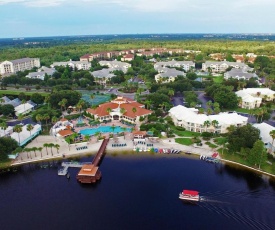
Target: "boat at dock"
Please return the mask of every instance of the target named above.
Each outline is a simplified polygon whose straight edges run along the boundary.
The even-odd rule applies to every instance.
[[[183,190],[179,195],[179,199],[191,201],[199,201],[200,199],[199,193],[198,191],[190,190]]]

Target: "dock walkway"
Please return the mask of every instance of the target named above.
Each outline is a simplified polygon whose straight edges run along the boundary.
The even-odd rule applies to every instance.
[[[61,167],[62,165],[62,168],[58,170],[58,175],[64,176],[67,175],[69,167],[77,168],[81,168],[84,165],[91,164],[91,162],[62,162]]]

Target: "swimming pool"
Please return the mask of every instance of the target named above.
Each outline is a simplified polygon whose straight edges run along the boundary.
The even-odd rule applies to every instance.
[[[118,126],[115,126],[115,129],[113,130],[112,126],[100,126],[96,128],[94,128],[84,129],[79,131],[80,134],[85,135],[93,135],[98,132],[105,133],[118,133],[123,132],[123,131],[122,127]],[[129,132],[132,130],[130,128],[126,128],[126,131]]]

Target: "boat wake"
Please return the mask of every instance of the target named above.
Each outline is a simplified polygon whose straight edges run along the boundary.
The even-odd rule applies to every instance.
[[[251,192],[241,191],[218,191],[211,193],[204,193],[204,196],[200,196],[200,202],[198,202],[198,206],[207,210],[218,214],[230,219],[232,219],[247,226],[252,229],[266,230],[270,230],[274,229],[274,225],[273,220],[269,219],[266,215],[260,214],[256,214],[251,210],[245,210],[241,208],[241,204],[248,201],[245,199],[249,199],[254,202],[255,202],[257,198],[264,195],[271,198],[273,194],[268,191],[260,191],[256,190]],[[221,201],[222,197],[228,201]],[[270,199],[273,204],[274,199]],[[260,222],[258,220],[260,216]],[[257,217],[254,218],[255,214]]]

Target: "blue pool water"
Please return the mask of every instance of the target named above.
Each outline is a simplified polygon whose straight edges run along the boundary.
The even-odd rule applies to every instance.
[[[99,126],[101,127],[93,128],[85,129],[78,131],[83,135],[93,135],[98,132],[105,133],[118,133],[123,132],[123,129],[119,126],[115,126],[115,128],[113,131],[112,126]],[[129,132],[132,130],[129,128],[127,128],[126,131]]]

